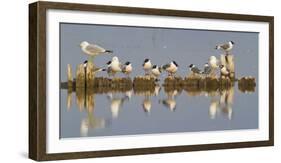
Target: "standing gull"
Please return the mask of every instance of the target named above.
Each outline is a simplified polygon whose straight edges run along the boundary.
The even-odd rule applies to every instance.
[[[193,64],[190,64],[189,68],[192,73],[195,74],[202,74],[203,72],[197,67]]]
[[[113,73],[113,75],[114,77],[117,72],[121,72],[122,71],[121,67],[121,63],[119,61],[118,57],[114,56],[111,61],[110,67]]]
[[[211,56],[209,59],[209,65],[210,65],[212,69],[214,69],[218,68],[218,61],[216,57],[215,56]]]
[[[143,63],[143,65],[142,65],[145,72],[145,75],[148,75],[150,70],[151,70],[152,66],[151,60],[146,58]]]
[[[172,61],[172,62],[161,67],[166,71],[167,71],[169,76],[172,76],[177,72],[178,68],[178,64],[174,61]]]
[[[86,41],[82,41],[80,44],[81,49],[85,54],[89,55],[90,59],[89,57],[90,61],[93,61],[94,57],[95,57],[102,54],[109,54],[114,52],[111,50],[107,50],[103,48],[98,45],[94,44],[91,44]]]
[[[225,77],[229,77],[230,73],[228,69],[223,65],[220,65],[220,68],[221,76]]]
[[[157,80],[159,79],[157,78],[161,75],[162,71],[161,68],[156,65],[153,65],[152,70],[151,69],[152,74],[156,79]]]
[[[204,66],[204,70],[203,74],[207,75],[205,76],[207,77],[211,72],[211,68],[209,64],[207,63],[205,63]]]
[[[128,78],[133,69],[132,66],[133,65],[129,62],[127,62],[123,65],[122,72],[127,75]]]
[[[105,64],[107,64],[107,68],[102,69],[102,71],[106,71],[108,75],[108,77],[112,77],[113,76],[113,72],[111,68],[111,61],[109,61]]]
[[[86,60],[83,62],[83,66],[85,70],[86,69],[88,62],[88,60]]]
[[[87,73],[88,60],[86,60],[83,62],[84,72],[86,75]],[[100,72],[98,71],[103,71],[103,69],[101,68],[96,67],[93,69],[93,73]]]
[[[226,54],[230,54],[229,53],[232,49],[234,45],[234,42],[232,41],[227,42],[229,43],[221,44],[217,45],[215,49],[220,50],[222,50],[226,52]]]
[[[210,77],[215,78],[216,76],[216,72],[218,71],[216,71],[219,66],[218,67],[219,63],[217,62],[219,62],[215,56],[210,56],[209,61],[208,62],[211,69],[211,71],[209,75]]]

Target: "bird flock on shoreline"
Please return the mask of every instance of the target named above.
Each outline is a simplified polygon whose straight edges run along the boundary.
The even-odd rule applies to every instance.
[[[159,65],[153,64],[149,58],[145,58],[143,62],[142,67],[144,71],[145,76],[156,78],[154,79],[159,80],[160,75],[164,72],[168,73],[168,77],[172,77],[172,78],[176,77],[176,74],[179,68],[179,66],[176,61],[172,61],[169,63],[163,65]],[[226,66],[220,64],[215,56],[210,56],[208,60],[204,65],[202,69],[201,69],[194,64],[189,64],[188,68],[192,74],[197,76],[208,77],[211,73],[215,71],[216,72],[219,68],[220,75],[225,77],[229,77],[230,73]],[[102,71],[106,72],[109,77],[115,78],[117,73],[122,73],[129,78],[131,73],[132,73],[133,69],[132,63],[128,61],[123,64],[120,62],[118,57],[114,56],[111,60],[107,62],[105,67],[97,69],[97,71]],[[105,54],[112,54],[113,52],[112,50],[108,50],[101,47],[95,44],[91,44],[86,41],[80,43],[81,50],[90,57],[84,61],[84,68],[86,69],[88,62],[93,62],[93,59],[97,56]],[[226,56],[229,55],[231,50],[233,49],[234,43],[232,40],[224,44],[220,44],[215,47],[215,49],[224,51]]]

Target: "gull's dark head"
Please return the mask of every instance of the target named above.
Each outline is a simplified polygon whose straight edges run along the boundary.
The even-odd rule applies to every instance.
[[[153,67],[151,68],[156,69],[157,67],[157,65],[153,65]]]
[[[189,67],[190,68],[192,68],[196,66],[194,64],[190,64]]]
[[[83,67],[86,68],[88,63],[88,60],[85,60],[83,63]]]
[[[144,63],[146,63],[150,61],[147,57],[144,61]]]
[[[111,63],[111,61],[109,61],[105,64],[110,65]]]
[[[126,62],[125,65],[127,65],[127,66],[131,64],[130,62]]]
[[[178,67],[178,64],[174,61],[172,61],[173,64],[177,67]]]
[[[234,45],[235,43],[233,41],[229,41],[232,42],[230,43]]]

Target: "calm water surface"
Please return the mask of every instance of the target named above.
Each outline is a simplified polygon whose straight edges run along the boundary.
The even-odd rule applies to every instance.
[[[78,92],[78,98],[76,92],[70,93],[66,90],[61,90],[61,137],[66,138],[86,136],[104,136],[123,135],[146,134],[161,133],[184,132],[207,131],[247,129],[254,129],[258,128],[258,107],[257,103],[248,103],[258,97],[256,92],[244,94],[235,87],[228,90],[212,92],[188,92],[184,90],[178,92],[177,90],[166,92],[163,87],[156,87],[154,92],[148,91],[134,93],[133,90],[121,93],[89,94],[83,92]]]

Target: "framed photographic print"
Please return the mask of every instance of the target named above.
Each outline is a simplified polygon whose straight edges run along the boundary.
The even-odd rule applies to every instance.
[[[264,146],[272,146],[274,141],[273,119],[274,83],[273,57],[274,49],[274,18],[270,16],[247,15],[156,9],[48,2],[37,2],[29,5],[29,158],[36,160],[50,160],[129,155],[206,150]]]

